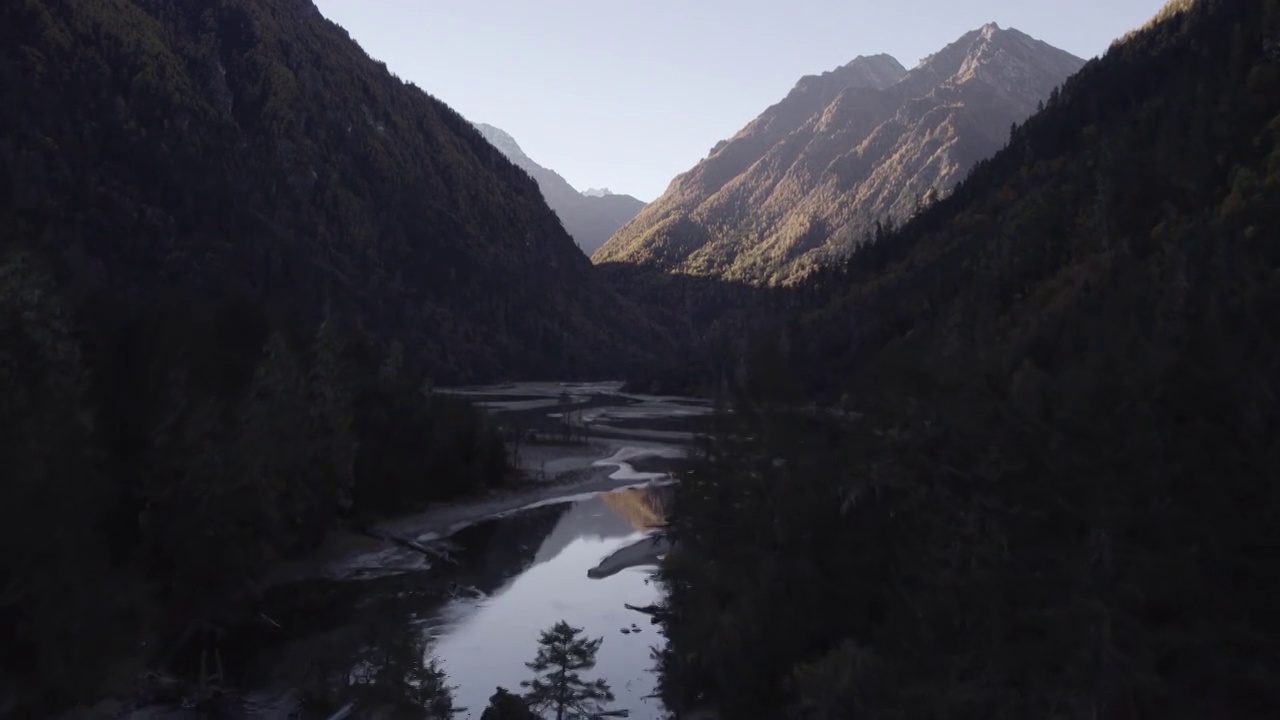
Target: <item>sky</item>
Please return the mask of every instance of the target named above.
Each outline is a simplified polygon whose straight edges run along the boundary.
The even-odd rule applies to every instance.
[[[889,53],[910,69],[922,58],[988,22],[1015,28],[1086,59],[1104,53],[1111,41],[1153,16],[1165,0],[696,0],[315,0],[323,14],[347,30],[368,53],[474,122],[485,122],[509,132],[532,160],[561,174],[578,190],[601,186],[651,202],[674,177],[700,161],[718,141],[729,138],[763,110],[783,97],[801,77],[837,68],[859,55]]]

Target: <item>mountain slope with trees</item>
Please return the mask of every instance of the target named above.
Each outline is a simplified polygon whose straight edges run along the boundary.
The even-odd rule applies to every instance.
[[[314,549],[329,529],[494,487],[507,479],[508,463],[501,437],[474,407],[430,393],[434,382],[612,373],[665,347],[663,337],[604,286],[543,201],[535,183],[447,106],[391,75],[305,0],[94,0],[17,0],[0,5],[0,452],[5,462],[0,495],[0,706],[34,718],[95,693],[131,692],[142,673],[198,651],[206,629],[257,621],[250,608],[263,574],[276,559]]]
[[[594,261],[640,263],[672,271],[758,283],[794,280],[821,264],[843,259],[882,220],[901,220],[951,190],[974,164],[1005,145],[1010,126],[1027,118],[1055,87],[1078,69],[1084,61],[1019,32],[990,24],[965,35],[908,71],[890,56],[860,57],[835,71],[802,79],[790,94],[713,151],[709,157],[671,183],[671,187],[595,254]]]
[[[494,126],[478,123],[476,128],[512,162],[527,172],[537,183],[548,205],[554,210],[568,232],[585,254],[589,256],[602,246],[616,231],[639,213],[646,203],[631,196],[600,190],[578,191],[556,172],[540,165],[527,156],[514,139],[509,134]]]
[[[678,487],[671,524],[676,544],[662,570],[670,593],[661,617],[670,642],[664,661],[664,692],[673,708],[712,698],[727,717],[1269,717],[1280,711],[1280,665],[1269,649],[1280,642],[1280,626],[1268,609],[1280,601],[1280,577],[1273,559],[1280,510],[1280,386],[1280,1],[1181,0],[1079,72],[1015,133],[1008,148],[978,166],[953,194],[854,254],[847,266],[822,273],[791,297],[793,317],[779,332],[753,340],[740,383],[748,394],[699,467]],[[818,397],[831,413],[784,412],[777,407]]]
[[[398,339],[410,366],[427,369],[439,382],[616,371],[648,326],[596,278],[528,176],[491,147],[465,119],[422,91],[397,79],[306,0],[228,1],[194,4],[157,0],[46,3],[24,0],[4,6],[3,105],[0,116],[6,202],[0,208],[6,243],[26,244],[57,258],[74,301],[98,292],[136,307],[171,289],[196,298],[239,295],[314,323],[326,304],[385,340]]]

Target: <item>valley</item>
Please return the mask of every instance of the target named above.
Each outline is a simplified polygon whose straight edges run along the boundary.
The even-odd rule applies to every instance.
[[[1280,452],[1280,0],[1119,0],[1096,12],[1005,4],[1025,32],[952,7],[921,25],[894,6],[809,13],[698,4],[667,15],[645,5],[582,11],[494,0],[494,5],[338,4],[326,0],[15,0],[0,7],[0,688],[0,716],[76,720],[389,720],[993,718],[1272,717],[1280,714],[1277,540]],[[651,167],[671,167],[691,138],[709,151],[651,203],[591,187],[656,186]]]
[[[547,203],[558,215],[566,230],[586,255],[590,256],[604,244],[618,229],[630,221],[646,204],[630,195],[615,194],[600,190],[579,192],[557,173],[538,164],[524,153],[514,138],[498,128],[481,123],[476,125],[481,134],[515,164],[530,174],[536,181]]]
[[[687,463],[688,442],[656,442],[644,432],[649,424],[688,426],[710,412],[705,403],[694,399],[623,394],[618,383],[520,383],[442,391],[480,398],[499,422],[510,423],[518,414],[527,428],[558,412],[591,412],[596,419],[629,420],[632,429],[611,428],[608,438],[591,436],[574,445],[550,442],[527,454],[528,486],[380,522],[375,529],[380,534],[409,540],[418,548],[340,533],[303,562],[279,567],[268,577],[260,611],[279,625],[232,630],[222,646],[245,649],[246,655],[224,655],[239,695],[238,707],[258,718],[285,718],[314,686],[316,668],[342,675],[372,652],[401,643],[406,633],[420,634],[454,687],[454,704],[471,709],[455,717],[478,718],[495,686],[515,688],[529,675],[523,663],[533,657],[537,632],[566,616],[594,637],[604,637],[598,668],[615,686],[616,708],[630,711],[630,717],[656,720],[666,716],[655,691],[651,650],[663,641],[647,617],[625,606],[646,607],[661,601],[661,588],[648,577],[659,558],[648,550],[669,509],[671,474]],[[597,567],[622,555],[626,565],[598,572]],[[125,718],[151,717],[152,708],[139,708]],[[540,401],[552,404],[532,410],[527,406]]]
[[[801,78],[792,91],[672,183],[671,187],[592,256],[596,263],[621,262],[656,267],[666,271],[770,285],[797,280],[820,266],[841,262],[856,247],[884,237],[886,231],[949,193],[976,163],[996,152],[1008,141],[1008,129],[1029,118],[1057,86],[1082,67],[1084,61],[1021,32],[991,23],[964,35],[909,70],[889,55],[861,56],[834,70]]]

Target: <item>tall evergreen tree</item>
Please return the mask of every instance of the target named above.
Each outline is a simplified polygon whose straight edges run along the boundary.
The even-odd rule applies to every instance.
[[[539,642],[539,649],[535,660],[525,664],[539,676],[520,684],[528,690],[526,698],[530,706],[539,713],[554,711],[555,720],[586,720],[600,712],[604,703],[612,702],[614,697],[607,682],[602,679],[586,681],[578,673],[594,668],[602,638],[590,639],[580,636],[584,629],[573,627],[563,620],[542,633]]]
[[[444,671],[430,653],[425,640],[418,634],[409,634],[396,641],[382,639],[363,656],[351,678],[351,694],[361,707],[375,710],[390,720],[449,720],[456,712],[453,703],[452,688]]]

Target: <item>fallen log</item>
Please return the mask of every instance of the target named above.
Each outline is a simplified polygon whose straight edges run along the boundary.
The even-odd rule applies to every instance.
[[[355,710],[355,702],[349,702],[325,720],[346,720]]]
[[[453,559],[446,551],[429,547],[415,540],[369,528],[353,528],[354,532],[379,540],[392,543],[435,559],[453,564],[458,564],[457,560]]]
[[[635,606],[630,604],[624,603],[624,608],[650,616],[651,624],[658,625],[671,615],[669,610],[656,604],[644,606]]]

